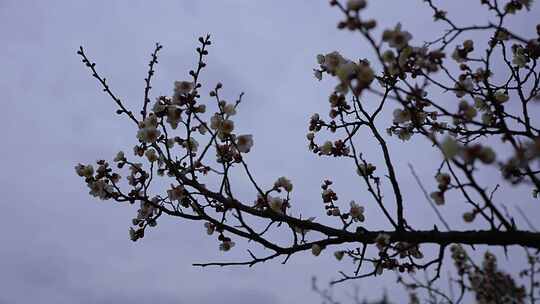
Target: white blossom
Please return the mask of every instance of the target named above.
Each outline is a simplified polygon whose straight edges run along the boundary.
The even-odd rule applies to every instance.
[[[236,138],[237,140],[236,144],[239,151],[243,153],[248,153],[253,146],[254,143],[252,135],[241,135]]]
[[[383,34],[383,41],[384,41],[388,42],[390,47],[398,49],[401,49],[408,45],[408,42],[412,39],[412,35],[409,32],[401,30],[401,25],[402,24],[398,23],[393,30],[385,30]]]
[[[223,107],[223,111],[226,115],[231,116],[235,115],[236,113],[235,105],[233,104],[228,104],[226,103]]]
[[[376,237],[375,239],[375,243],[379,251],[383,251],[390,243],[390,235],[384,233],[379,233]]]
[[[166,121],[170,124],[173,129],[176,129],[178,125],[181,120],[181,113],[182,113],[181,109],[176,107],[177,106],[169,105],[171,106],[167,106],[167,117]]]
[[[364,211],[364,207],[359,205],[354,201],[351,201],[350,204],[350,209],[349,213],[354,220],[357,221],[363,222],[365,220]]]
[[[124,160],[125,158],[124,152],[123,151],[119,151],[116,155],[114,159],[112,160],[115,162],[119,162]]]
[[[149,115],[145,120],[139,123],[139,130],[137,134],[137,138],[142,142],[147,143],[154,143],[159,137],[162,133],[157,129],[158,123],[156,115]]]
[[[193,90],[194,86],[193,82],[185,81],[175,81],[174,84],[174,94],[177,95],[185,95],[189,94]]]
[[[94,172],[93,166],[92,165],[88,165],[78,164],[75,168],[76,171],[79,176],[84,177],[92,177]]]
[[[198,141],[195,138],[191,137],[184,141],[182,146],[192,153],[197,152],[199,145]]]
[[[459,152],[460,148],[459,144],[453,138],[449,136],[447,136],[441,144],[441,149],[446,159],[451,159],[456,156]]]
[[[280,187],[284,189],[288,192],[291,192],[293,188],[291,181],[284,176],[280,177],[279,177],[274,184],[275,189],[276,188],[280,188]]]
[[[180,185],[176,186],[171,185],[171,189],[167,190],[167,192],[169,200],[174,201],[179,201],[185,198],[186,196],[184,187]]]
[[[325,155],[331,155],[332,153],[333,143],[330,141],[326,141],[320,148],[321,153]]]
[[[158,160],[158,155],[157,155],[155,150],[153,149],[148,149],[145,153],[145,155],[150,162],[154,162]]]
[[[113,186],[109,184],[104,180],[96,180],[98,181],[93,181],[89,183],[88,184],[88,188],[89,186],[90,190],[89,194],[95,197],[97,197],[103,200],[104,200],[108,199],[110,194],[111,194],[115,191],[114,190]]]
[[[268,201],[269,208],[278,213],[283,213],[283,199],[276,197],[269,196]]]

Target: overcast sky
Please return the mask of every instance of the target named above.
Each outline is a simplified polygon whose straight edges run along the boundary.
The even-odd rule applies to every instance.
[[[2,217],[0,224],[0,303],[228,303],[296,303],[319,302],[319,298],[310,290],[310,277],[316,275],[323,284],[351,265],[334,262],[330,251],[317,258],[305,253],[294,256],[285,267],[276,260],[250,268],[194,268],[191,263],[246,259],[242,245],[227,253],[220,252],[214,239],[205,235],[201,223],[188,223],[166,218],[139,243],[130,242],[127,231],[137,208],[93,199],[72,168],[78,163],[112,158],[118,150],[130,151],[136,142],[135,133],[130,123],[114,114],[115,107],[80,62],[75,50],[82,44],[115,91],[133,110],[141,103],[148,58],[156,41],[163,45],[151,96],[171,95],[173,81],[187,79],[187,72],[197,62],[194,51],[198,36],[210,33],[213,37],[203,81],[211,88],[219,81],[223,82],[225,98],[232,101],[243,90],[246,94],[237,119],[237,128],[254,135],[255,146],[248,159],[261,184],[269,185],[282,174],[290,177],[294,182],[293,204],[307,216],[323,218],[319,185],[323,179],[333,177],[344,203],[352,199],[361,200],[367,194],[354,179],[354,171],[347,162],[317,158],[307,150],[305,136],[308,120],[312,113],[328,113],[327,96],[335,84],[331,79],[319,82],[312,77],[316,54],[339,50],[350,58],[371,57],[366,45],[357,35],[335,30],[340,13],[321,0],[270,1],[240,0],[208,1],[40,1],[0,0],[0,88],[2,93],[3,135],[0,182]],[[419,154],[417,149],[426,145],[402,145],[395,137],[390,144],[400,150],[394,154],[401,183],[409,200],[408,215],[418,228],[431,228],[436,222],[409,173],[406,163],[413,162],[429,187],[436,187],[432,177],[440,155],[427,153]],[[442,27],[433,23],[430,11],[419,1],[372,1],[367,14],[380,20],[382,27],[393,27],[400,19],[408,31],[420,33],[416,43],[433,37]],[[465,5],[478,0],[444,1],[459,21],[474,18],[475,23],[485,23],[475,7],[464,9]],[[391,273],[378,280],[356,282],[363,296],[373,298],[383,293],[383,284],[396,278]],[[536,9],[526,18],[515,18],[513,25],[532,35],[540,10]],[[523,201],[523,209],[537,215],[528,195],[510,190],[500,200]],[[369,227],[386,228],[375,207],[367,206],[367,214],[374,213]],[[375,160],[379,158],[377,147],[366,137],[365,152]],[[246,184],[236,186],[251,201],[256,193]],[[457,221],[463,209],[455,210],[447,206],[444,214]],[[400,295],[391,284],[388,293]],[[343,285],[338,290],[351,290],[351,285]]]

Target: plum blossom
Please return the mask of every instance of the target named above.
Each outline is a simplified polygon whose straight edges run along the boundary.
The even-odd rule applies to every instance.
[[[177,128],[179,123],[181,120],[181,116],[182,112],[181,109],[173,105],[169,105],[166,109],[167,109],[167,119],[166,121],[170,124],[173,129]]]
[[[89,186],[90,190],[89,194],[102,200],[104,200],[109,199],[111,194],[114,193],[114,189],[112,185],[106,182],[106,180],[100,179],[101,180],[92,181],[88,183],[88,188]]]
[[[184,187],[181,185],[176,186],[172,185],[171,184],[171,189],[167,190],[168,198],[172,201],[179,201],[185,198],[186,196]]]
[[[244,153],[248,153],[251,149],[252,148],[254,143],[252,135],[241,135],[236,138],[237,140],[236,144],[237,146],[238,151]]]
[[[278,178],[274,184],[274,187],[277,188],[282,188],[288,192],[291,192],[293,188],[291,181],[284,176],[283,176],[279,178]]]
[[[231,116],[235,115],[236,113],[236,108],[234,104],[226,103],[225,104],[223,107],[223,111],[226,115]]]
[[[350,204],[350,209],[349,213],[353,220],[362,222],[365,220],[364,211],[364,207],[359,205],[354,201],[351,201]]]
[[[161,134],[161,133],[157,128],[158,124],[157,117],[151,114],[143,121],[139,123],[139,130],[137,133],[137,137],[141,142],[148,143],[155,143]]]
[[[375,239],[375,243],[379,251],[383,251],[390,243],[390,235],[385,233],[379,233],[376,237]]]
[[[195,138],[191,137],[182,143],[182,146],[192,153],[197,152],[199,145],[198,141]]]
[[[320,148],[321,153],[324,155],[331,155],[332,153],[333,143],[330,141],[326,141]]]
[[[390,47],[398,49],[401,49],[408,45],[408,42],[412,39],[412,35],[409,32],[401,30],[401,25],[402,24],[398,23],[393,30],[385,30],[383,34],[383,41],[388,42]]]
[[[193,82],[185,81],[175,81],[174,84],[174,96],[176,97],[180,95],[185,95],[189,94],[193,90],[194,86]]]
[[[347,60],[340,54],[336,51],[323,55],[318,55],[317,58],[318,63],[320,64],[322,68],[326,71],[331,74],[335,74],[339,66],[347,62]]]
[[[275,212],[279,213],[283,213],[283,205],[284,203],[282,198],[269,196],[268,201],[268,206]]]
[[[153,149],[148,149],[145,153],[145,155],[150,162],[154,162],[158,160],[158,156],[155,150]]]
[[[92,165],[88,165],[78,164],[75,168],[77,174],[82,177],[92,177],[94,172],[93,166]]]

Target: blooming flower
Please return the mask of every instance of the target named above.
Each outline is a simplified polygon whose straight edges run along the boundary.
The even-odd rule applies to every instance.
[[[185,198],[185,190],[183,186],[181,185],[175,186],[171,185],[171,189],[167,190],[168,198],[172,201],[179,201]]]
[[[283,213],[283,199],[276,197],[269,196],[268,203],[269,207],[275,212],[279,213]]]
[[[184,141],[183,143],[183,147],[187,149],[188,151],[193,152],[197,152],[199,144],[195,138],[191,137]]]
[[[233,104],[228,104],[226,103],[223,107],[223,111],[226,115],[231,116],[235,115],[236,113],[235,105]]]
[[[411,119],[409,111],[400,109],[395,109],[393,112],[393,122],[397,124],[405,123]]]
[[[78,164],[75,168],[76,171],[79,176],[84,177],[92,177],[94,172],[93,166],[92,165],[88,165]]]
[[[385,30],[383,34],[383,41],[384,41],[388,42],[390,47],[398,49],[401,49],[408,45],[408,42],[412,39],[412,35],[409,32],[401,30],[401,25],[402,24],[398,23],[393,30]]]
[[[331,155],[332,153],[333,143],[330,141],[326,141],[320,148],[321,153],[324,155]]]
[[[153,149],[148,149],[145,153],[145,155],[150,162],[154,162],[158,160],[158,155],[157,155],[155,150]]]
[[[319,55],[318,54],[317,59],[322,68],[323,68],[328,72],[331,74],[335,74],[338,67],[342,64],[346,62],[346,59],[342,56],[336,51],[323,55]]]
[[[446,159],[451,159],[456,156],[459,152],[460,148],[459,144],[451,137],[449,136],[444,139],[444,140],[441,145],[441,149]]]
[[[181,109],[176,107],[177,106],[169,105],[171,106],[167,106],[167,119],[166,121],[170,124],[173,129],[176,129],[178,125],[178,124],[181,120],[181,116],[182,112]]]
[[[237,140],[236,144],[239,151],[243,153],[248,153],[253,146],[254,143],[252,135],[241,135],[236,138]]]
[[[456,82],[454,87],[455,93],[458,98],[460,98],[464,96],[473,90],[474,86],[473,82],[470,78],[466,78],[466,79]]]
[[[175,96],[180,95],[186,95],[190,93],[193,90],[194,86],[193,82],[185,81],[175,81],[174,84],[174,94]]]
[[[119,162],[124,160],[125,158],[124,152],[123,151],[119,151],[116,155],[114,159],[112,160],[115,162]]]
[[[379,233],[376,237],[375,239],[375,243],[379,251],[383,251],[390,243],[390,235],[384,233]]]
[[[141,142],[148,143],[154,143],[160,137],[161,133],[157,128],[158,123],[156,115],[149,115],[146,119],[139,124],[139,130],[137,133],[137,137]]]
[[[351,201],[350,204],[350,209],[349,213],[354,220],[357,221],[363,222],[365,220],[364,211],[364,207],[359,205],[354,201]]]
[[[88,188],[89,186],[90,190],[89,194],[95,197],[97,197],[103,200],[110,198],[110,194],[114,193],[114,189],[112,185],[108,184],[105,180],[101,179],[102,180],[93,181],[89,183],[88,184]]]
[[[284,189],[288,192],[291,192],[293,188],[293,186],[290,180],[283,176],[279,178],[278,178],[274,184],[275,189],[276,188],[280,188],[280,187]]]

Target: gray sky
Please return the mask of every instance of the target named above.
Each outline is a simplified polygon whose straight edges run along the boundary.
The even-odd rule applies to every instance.
[[[209,32],[214,38],[203,79],[210,88],[218,81],[223,81],[225,98],[232,101],[243,90],[246,94],[237,119],[237,128],[255,135],[255,146],[248,159],[261,184],[269,185],[282,174],[290,177],[295,185],[293,205],[307,216],[323,218],[319,185],[324,178],[333,177],[343,204],[353,199],[362,201],[366,193],[353,178],[353,169],[344,161],[317,158],[307,150],[305,136],[308,120],[312,113],[327,113],[327,96],[335,84],[333,80],[318,82],[311,76],[316,54],[338,50],[350,58],[372,57],[359,36],[334,29],[340,14],[323,0],[269,1],[239,0],[215,1],[38,1],[0,0],[0,34],[3,44],[0,53],[2,103],[4,116],[1,123],[5,133],[1,163],[0,187],[3,218],[0,222],[0,287],[0,303],[212,303],[265,303],[319,302],[318,297],[310,291],[310,276],[317,275],[323,283],[337,276],[337,270],[346,270],[351,264],[334,262],[330,250],[317,259],[305,253],[294,256],[285,267],[275,260],[252,268],[194,268],[192,262],[246,259],[243,245],[226,254],[218,251],[215,239],[205,236],[201,223],[188,223],[166,218],[139,243],[129,241],[127,230],[136,208],[91,198],[86,187],[74,173],[73,166],[79,162],[91,162],[101,158],[111,159],[118,150],[130,151],[137,139],[130,123],[114,114],[115,107],[84,68],[75,52],[81,44],[115,91],[134,110],[141,102],[149,55],[156,41],[164,44],[153,85],[152,96],[171,94],[173,81],[187,79],[187,72],[195,63],[196,38]],[[390,145],[400,150],[394,154],[403,188],[410,199],[408,214],[418,228],[430,228],[436,221],[420,196],[407,168],[407,162],[414,162],[429,187],[435,187],[432,175],[440,155],[427,152],[419,159],[417,149],[426,145],[402,145],[394,138]],[[393,27],[399,19],[409,31],[422,33],[416,42],[431,38],[441,27],[432,23],[430,13],[420,1],[372,1],[367,14],[380,20],[382,27]],[[376,297],[382,293],[382,284],[396,279],[390,274],[381,279],[356,282],[366,297]],[[463,6],[471,1],[461,0],[446,4],[459,20],[475,17],[477,23],[483,23],[473,8],[464,12]],[[533,17],[540,12],[537,8],[526,18],[515,18],[514,25],[527,33],[533,33]],[[502,200],[518,197],[526,211],[536,214],[528,196],[510,189]],[[367,206],[369,227],[384,228],[385,224],[375,208]],[[366,138],[365,153],[375,160],[381,158],[370,139]],[[246,199],[253,200],[255,193],[246,183],[236,186]],[[457,218],[462,210],[446,206],[449,218]],[[388,289],[392,295],[399,295],[401,291]],[[337,290],[351,290],[349,284]]]

